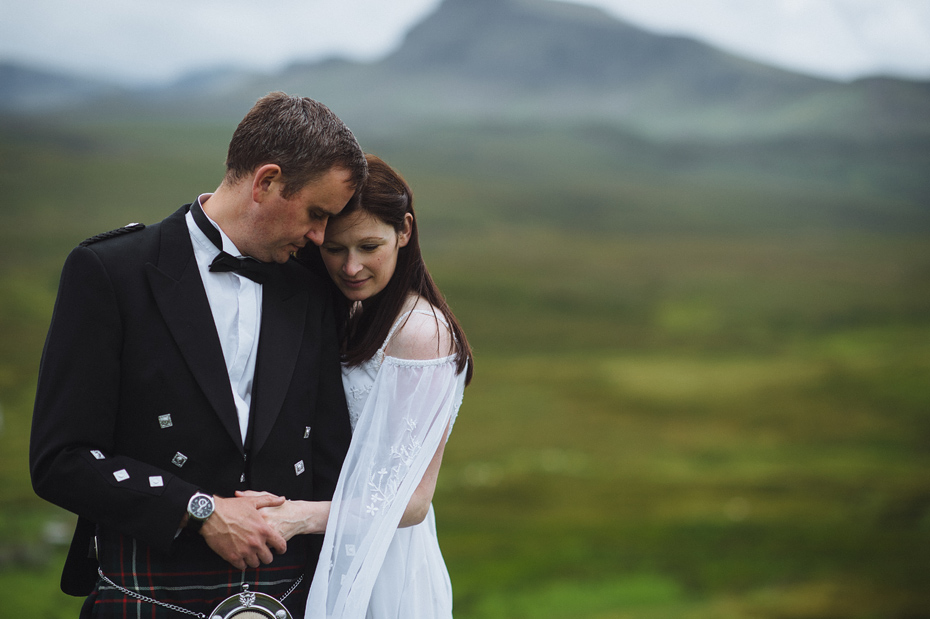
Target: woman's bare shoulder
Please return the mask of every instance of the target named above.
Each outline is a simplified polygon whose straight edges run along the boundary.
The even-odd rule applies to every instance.
[[[403,313],[410,312],[402,321],[385,350],[385,354],[397,358],[413,360],[425,360],[445,357],[455,353],[454,340],[441,312],[421,297],[411,297],[405,305]]]

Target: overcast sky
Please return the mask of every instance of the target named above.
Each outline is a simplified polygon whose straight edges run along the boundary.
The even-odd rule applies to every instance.
[[[192,70],[228,65],[273,71],[297,60],[314,60],[333,55],[371,61],[398,46],[406,30],[438,6],[441,0],[278,0],[272,4],[247,0],[7,0],[0,16],[0,61],[16,60],[37,66],[138,83],[170,80]],[[689,35],[755,59],[822,76],[844,79],[881,73],[930,80],[930,0],[572,0],[603,8],[613,15],[655,31]]]

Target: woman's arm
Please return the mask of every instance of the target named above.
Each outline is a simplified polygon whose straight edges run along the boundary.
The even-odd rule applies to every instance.
[[[447,430],[436,452],[408,504],[398,526],[402,528],[416,525],[423,522],[428,512],[435,489],[441,464],[448,431]]]
[[[385,353],[390,356],[403,359],[424,360],[439,358],[454,353],[454,341],[448,327],[434,316],[413,312],[393,337],[386,348]],[[449,428],[447,428],[436,452],[408,504],[399,524],[401,528],[419,524],[425,519],[435,490]],[[418,309],[429,309],[430,305],[418,298],[413,305]]]
[[[282,505],[262,508],[261,513],[266,522],[272,526],[286,541],[297,535],[303,534],[324,533],[329,515],[331,502],[325,501],[286,500]],[[235,496],[240,497],[271,495],[265,492],[245,491],[237,491]]]
[[[262,508],[261,512],[266,522],[272,526],[286,541],[297,535],[304,534],[324,534],[329,514],[331,502],[295,501],[288,500],[279,506]],[[425,519],[435,490],[445,445],[445,435],[409,502],[398,526],[402,528],[417,525]],[[251,491],[237,492],[236,496],[259,496],[267,494]]]
[[[392,357],[411,360],[429,360],[444,357],[454,352],[454,339],[444,323],[431,315],[413,313],[394,335],[384,353]],[[297,534],[325,533],[331,502],[287,501],[284,505],[262,509],[266,519],[287,541]],[[428,512],[435,490],[448,433],[446,426],[441,440],[429,464],[408,503],[398,525],[402,528],[422,523]],[[430,308],[421,299],[412,303],[420,309]],[[240,493],[246,496],[253,493]]]

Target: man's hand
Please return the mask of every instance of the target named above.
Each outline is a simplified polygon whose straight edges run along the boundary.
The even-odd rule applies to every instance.
[[[280,506],[285,502],[285,498],[265,493],[259,495],[230,498],[215,497],[215,511],[203,524],[200,533],[214,552],[238,569],[255,568],[262,564],[270,564],[274,557],[272,552],[285,553],[287,546],[286,540],[274,528],[264,520],[259,509]]]
[[[284,539],[289,540],[299,534],[324,533],[330,509],[331,502],[290,501],[289,500],[280,505],[263,507],[260,512],[265,521],[281,535]],[[237,492],[236,497],[248,497],[275,496],[265,493],[258,493],[253,491]]]

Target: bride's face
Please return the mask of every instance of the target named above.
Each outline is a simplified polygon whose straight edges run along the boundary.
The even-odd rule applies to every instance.
[[[330,276],[343,294],[351,301],[363,301],[383,291],[395,271],[399,249],[409,241],[412,218],[408,213],[405,229],[399,233],[391,226],[361,210],[346,216],[330,220],[326,228],[324,241],[321,246],[321,255]]]

